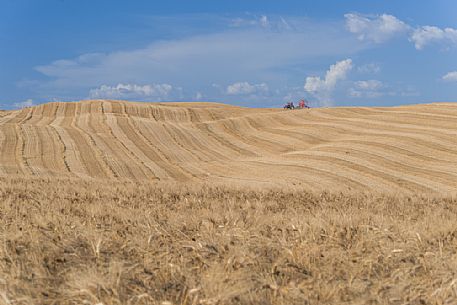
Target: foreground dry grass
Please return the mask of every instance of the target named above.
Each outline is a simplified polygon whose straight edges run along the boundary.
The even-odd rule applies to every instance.
[[[0,303],[7,304],[344,304],[452,304],[457,298],[457,199],[377,196],[372,195],[312,194],[296,190],[280,191],[197,185],[190,186],[133,184],[104,184],[74,180],[2,178],[0,184]]]

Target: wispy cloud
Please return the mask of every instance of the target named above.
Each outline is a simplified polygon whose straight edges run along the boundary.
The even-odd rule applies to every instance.
[[[242,95],[261,94],[266,93],[269,91],[269,87],[265,83],[257,84],[251,84],[247,82],[238,82],[228,86],[226,92],[229,95]]]
[[[261,15],[260,21],[260,25],[265,28],[269,26],[269,21],[267,16],[263,15],[262,17]]]
[[[377,80],[362,80],[358,81],[354,81],[351,86],[347,91],[349,97],[355,98],[374,99],[382,97],[416,97],[421,95],[419,91],[415,89],[415,87],[410,85],[400,84],[391,84],[387,83]]]
[[[345,59],[347,60],[340,61],[333,65],[331,65],[324,78],[316,76],[307,77],[305,81],[304,89],[319,99],[319,100],[323,106],[329,106],[332,104],[332,100],[331,95],[336,86],[338,82],[345,79],[348,73],[352,68],[352,59]]]
[[[201,101],[205,98],[204,94],[200,92],[196,92],[194,96],[193,100],[197,101]]]
[[[241,27],[248,28],[259,27],[265,29],[276,31],[293,30],[297,30],[301,28],[304,24],[305,18],[294,18],[279,16],[255,15],[233,18],[229,24],[230,27],[234,27],[241,28]]]
[[[405,23],[394,16],[387,14],[377,15],[373,16],[369,15],[364,15],[356,13],[350,13],[344,15],[346,19],[346,27],[351,33],[356,34],[359,40],[366,40],[378,43],[382,43],[400,34],[406,33],[410,27]]]
[[[360,97],[369,98],[375,98],[384,95],[384,92],[380,91],[385,87],[384,85],[381,81],[377,80],[366,80],[362,81],[358,81],[354,82],[354,87],[350,88],[348,92],[350,97],[362,98]]]
[[[180,91],[180,88],[175,88],[171,85],[167,84],[155,84],[149,85],[127,84],[123,84],[121,83],[114,86],[104,85],[94,89],[91,89],[89,93],[89,97],[95,99],[103,98],[107,98],[138,99],[145,99],[143,98],[154,99],[160,101],[169,99],[174,91]]]
[[[457,71],[454,71],[450,72],[443,76],[442,78],[444,81],[453,82],[457,82]]]
[[[379,64],[375,63],[368,63],[370,64],[365,64],[357,67],[357,71],[360,73],[369,74],[376,74],[380,72],[381,71],[381,67]]]
[[[13,104],[15,108],[21,108],[30,107],[34,105],[33,100],[31,99],[27,99],[27,100],[20,102],[19,102]]]

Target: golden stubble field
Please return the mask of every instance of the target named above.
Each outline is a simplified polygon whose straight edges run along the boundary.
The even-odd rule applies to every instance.
[[[457,103],[442,103],[386,108],[324,108],[305,110],[285,111],[281,109],[251,109],[212,103],[142,103],[97,100],[69,103],[51,103],[0,114],[0,176],[16,175],[46,177],[68,177],[159,182],[216,182],[271,186],[299,186],[312,190],[364,191],[368,190],[392,193],[455,193],[457,189]]]
[[[155,104],[108,101],[86,101],[77,103],[51,103],[18,111],[0,112],[0,304],[282,304],[455,304],[457,299],[457,178],[457,104],[447,103],[389,108],[348,108],[287,111],[271,109],[251,109],[206,103]]]

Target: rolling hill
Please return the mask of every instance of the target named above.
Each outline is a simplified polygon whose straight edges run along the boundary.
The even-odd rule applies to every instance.
[[[213,103],[138,103],[119,101],[96,100],[91,101],[45,104],[16,111],[0,112],[0,304],[160,304],[164,305],[271,304],[455,304],[455,250],[457,246],[457,199],[452,197],[457,194],[457,104],[446,103],[385,108],[339,108],[295,110],[243,108]]]
[[[16,111],[0,111],[0,176],[77,177],[87,179],[104,179],[144,181],[200,181],[256,185],[287,185],[319,190],[445,193],[457,193],[457,104],[442,103],[384,108],[329,108],[288,111],[280,109],[251,109],[212,103],[140,103],[104,100],[45,104]]]

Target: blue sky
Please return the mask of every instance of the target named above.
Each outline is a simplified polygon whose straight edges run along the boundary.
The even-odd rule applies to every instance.
[[[346,0],[301,1],[243,0],[220,1],[214,0],[123,1],[85,0],[0,0],[0,108],[10,109],[47,102],[105,98],[150,101],[215,101],[254,107],[276,107],[289,100],[308,99],[315,106],[382,106],[441,101],[457,101],[457,0],[420,1],[404,0]]]

